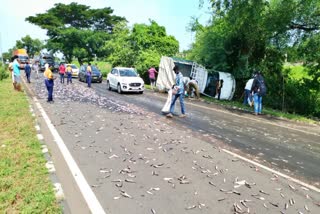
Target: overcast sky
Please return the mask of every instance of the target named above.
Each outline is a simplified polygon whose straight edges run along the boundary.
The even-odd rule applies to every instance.
[[[66,4],[73,2],[90,6],[92,8],[96,8],[111,7],[114,11],[114,15],[123,16],[129,21],[129,25],[131,26],[135,23],[149,23],[149,19],[155,20],[160,25],[165,27],[167,31],[167,34],[172,35],[179,41],[180,46],[180,50],[185,50],[189,48],[193,38],[191,33],[186,30],[187,27],[191,20],[191,17],[198,17],[202,24],[206,24],[209,19],[207,5],[200,9],[198,8],[199,0],[72,0],[63,0],[65,1],[57,0],[0,0],[1,4],[0,11],[0,47],[3,53],[15,45],[16,41],[29,34],[33,39],[37,38],[42,40],[46,40],[46,32],[38,27],[25,21],[25,18],[29,16],[33,16],[39,13],[43,13],[54,6],[54,4],[60,2]]]

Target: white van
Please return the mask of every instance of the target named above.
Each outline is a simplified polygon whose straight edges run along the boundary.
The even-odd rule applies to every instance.
[[[175,82],[175,74],[173,68],[176,64],[179,68],[179,70],[183,75],[185,77],[191,77],[198,81],[199,90],[201,94],[212,97],[216,97],[216,86],[218,81],[222,79],[223,81],[223,86],[221,92],[220,99],[228,100],[232,100],[235,90],[236,82],[232,74],[224,72],[216,72],[210,73],[202,66],[192,61],[175,58],[163,56],[161,59],[159,66],[159,71],[156,84],[157,88],[161,91],[165,91],[170,89]]]

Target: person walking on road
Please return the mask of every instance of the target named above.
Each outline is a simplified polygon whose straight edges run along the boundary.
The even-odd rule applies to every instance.
[[[264,79],[260,71],[257,71],[255,74],[254,80],[252,86],[251,92],[253,93],[254,105],[254,115],[262,114],[262,97],[265,96],[266,92],[267,89],[265,84]]]
[[[61,62],[59,68],[60,82],[62,84],[64,84],[64,77],[66,70],[65,65],[62,63]]]
[[[52,103],[54,102],[53,99],[53,91],[54,83],[54,79],[51,69],[50,69],[48,64],[45,64],[45,70],[44,74],[45,80],[45,84],[48,91],[48,97],[47,101],[48,103]]]
[[[168,118],[172,118],[173,116],[175,104],[176,100],[179,98],[181,109],[181,115],[178,117],[186,117],[185,111],[184,98],[185,89],[183,80],[183,76],[181,72],[179,72],[179,67],[177,66],[176,65],[173,69],[176,75],[176,78],[175,85],[173,86],[176,92],[173,97],[170,107],[170,113],[168,114],[167,115]]]
[[[39,77],[39,63],[40,62],[36,61],[35,62],[32,67],[32,68],[36,75],[36,79],[40,78]]]
[[[155,86],[156,80],[156,73],[158,73],[156,69],[153,67],[152,67],[148,70],[149,78],[152,91]]]
[[[66,69],[67,79],[67,84],[72,83],[72,70],[71,65],[68,65]]]
[[[252,78],[248,80],[245,86],[244,97],[243,105],[245,105],[250,104],[248,105],[252,106],[252,101],[253,101],[251,92],[252,86],[254,79],[255,78]]]
[[[28,83],[31,83],[30,79],[31,73],[31,68],[28,62],[26,62],[25,68],[24,68],[27,80]]]
[[[91,87],[92,77],[92,72],[91,63],[88,63],[88,65],[86,71],[87,71],[86,75],[86,79],[89,89]]]

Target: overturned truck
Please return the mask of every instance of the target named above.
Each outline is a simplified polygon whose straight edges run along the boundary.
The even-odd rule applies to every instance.
[[[183,75],[185,77],[191,77],[196,80],[197,80],[199,89],[201,94],[211,97],[217,97],[216,90],[217,82],[222,79],[223,81],[223,86],[221,92],[220,99],[231,100],[233,97],[235,90],[236,83],[234,77],[229,73],[215,71],[217,72],[210,73],[202,66],[192,61],[186,60],[170,57],[162,56],[159,66],[159,71],[157,80],[156,84],[159,91],[166,91],[170,89],[175,82],[175,74],[173,68],[176,64],[179,68],[179,70]]]

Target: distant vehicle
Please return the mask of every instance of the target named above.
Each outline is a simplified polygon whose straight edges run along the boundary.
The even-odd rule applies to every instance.
[[[127,92],[137,92],[141,94],[143,93],[144,89],[144,82],[142,78],[140,78],[134,68],[118,67],[114,67],[108,75],[107,78],[107,90],[116,89],[118,93]]]
[[[102,74],[99,69],[95,66],[92,65],[91,67],[92,71],[92,82],[95,82],[102,83],[103,77],[102,79]],[[86,70],[88,65],[83,65],[79,67],[81,68],[80,69],[78,77],[79,81],[81,81],[86,82],[87,80],[87,72]]]
[[[29,62],[29,57],[27,53],[26,49],[16,49],[18,50],[14,50],[12,55],[14,56],[12,57],[18,57],[19,60],[21,64],[26,64],[24,63]]]
[[[58,72],[59,70],[60,63],[56,62],[54,62],[53,71],[54,72]]]
[[[72,69],[72,77],[78,78],[79,74],[79,68],[74,64],[65,64],[66,69],[68,65],[70,65]]]
[[[45,69],[45,64],[48,64],[50,68],[51,67],[53,70],[54,66],[54,56],[52,54],[48,53],[44,54],[41,54],[39,58],[40,71],[44,71]]]

